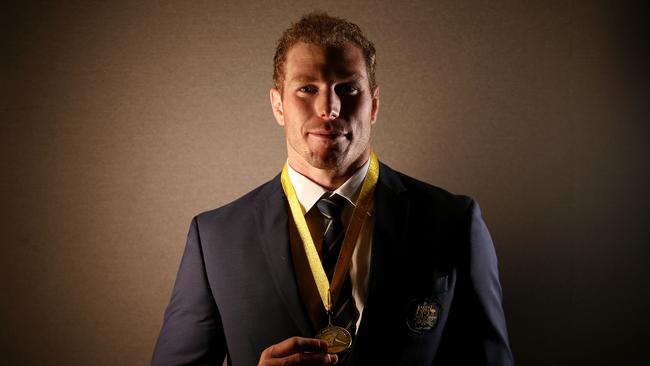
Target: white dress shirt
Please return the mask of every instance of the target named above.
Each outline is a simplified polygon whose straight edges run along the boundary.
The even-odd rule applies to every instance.
[[[356,307],[360,314],[356,326],[358,332],[362,316],[368,289],[368,278],[370,266],[371,246],[374,223],[372,217],[373,205],[371,204],[353,252],[350,269],[352,292]],[[325,194],[331,192],[299,173],[288,164],[288,174],[302,208],[313,239],[320,254],[322,239],[325,230],[326,220],[316,206],[317,201]],[[345,182],[333,192],[347,199],[349,203],[344,210],[342,217],[343,223],[346,228],[355,206],[355,202],[369,167],[370,159]]]

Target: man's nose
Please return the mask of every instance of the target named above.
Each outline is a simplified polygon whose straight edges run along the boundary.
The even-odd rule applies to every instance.
[[[320,93],[317,107],[319,116],[323,119],[330,120],[337,119],[340,113],[341,102],[339,97],[333,88]]]

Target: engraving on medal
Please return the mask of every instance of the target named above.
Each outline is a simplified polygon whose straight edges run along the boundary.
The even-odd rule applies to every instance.
[[[430,300],[426,299],[425,300],[415,301],[410,304],[407,310],[407,317],[406,322],[408,327],[413,331],[420,334],[433,328],[437,324],[440,308],[438,304]]]
[[[352,343],[352,338],[350,333],[344,328],[336,326],[328,326],[320,331],[316,334],[315,338],[321,339],[326,341],[328,346],[328,353],[339,353],[349,349]]]

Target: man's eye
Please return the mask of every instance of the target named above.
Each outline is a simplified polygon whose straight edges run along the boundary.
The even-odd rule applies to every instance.
[[[299,87],[298,91],[304,93],[308,93],[310,94],[316,92],[316,88],[312,86],[304,86],[300,88]]]
[[[346,85],[341,85],[341,87],[339,88],[341,92],[347,95],[356,95],[359,91],[359,89],[353,85],[345,84]]]

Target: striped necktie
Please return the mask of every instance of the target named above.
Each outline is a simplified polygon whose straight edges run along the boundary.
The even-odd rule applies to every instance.
[[[321,260],[325,271],[329,280],[331,281],[342,244],[344,240],[345,232],[346,228],[343,223],[342,218],[342,214],[348,201],[343,197],[337,194],[328,195],[326,194],[315,204],[326,219],[326,228],[322,243]],[[350,277],[348,273],[332,311],[332,324],[346,328],[354,338],[356,330],[356,324],[359,314],[352,296],[352,289]]]

